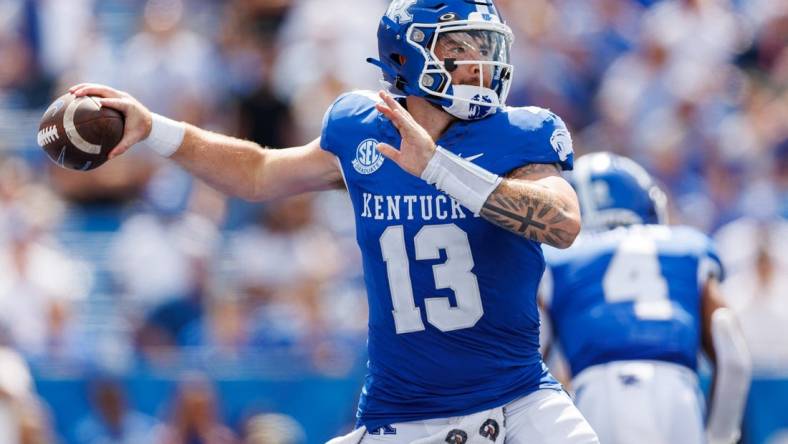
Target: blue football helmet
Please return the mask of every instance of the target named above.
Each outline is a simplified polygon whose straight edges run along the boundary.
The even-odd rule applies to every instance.
[[[383,80],[393,94],[423,97],[459,119],[476,120],[486,117],[505,105],[513,74],[513,66],[509,63],[510,49],[514,38],[511,30],[503,21],[492,0],[393,0],[379,25],[378,38],[380,60],[367,59],[383,70]],[[472,65],[474,74],[478,73],[478,85],[474,76],[472,85],[452,85],[452,74],[464,65]],[[436,53],[436,48],[444,54],[442,61]]]
[[[569,178],[578,195],[584,227],[595,229],[610,229],[618,226],[636,224],[660,224],[667,223],[667,197],[646,170],[629,158],[606,152],[598,152],[581,156],[575,161],[574,169]]]

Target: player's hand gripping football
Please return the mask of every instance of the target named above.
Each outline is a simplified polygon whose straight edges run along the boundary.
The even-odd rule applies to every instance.
[[[386,157],[390,159],[406,171],[416,176],[420,177],[435,153],[436,145],[432,138],[424,128],[414,120],[410,113],[401,106],[391,95],[384,91],[378,92],[383,102],[376,105],[377,110],[383,114],[390,120],[400,133],[402,140],[399,150],[386,143],[379,143],[377,149]]]
[[[152,116],[150,111],[136,99],[129,94],[104,85],[84,83],[70,87],[69,92],[78,97],[85,96],[101,96],[101,105],[118,110],[125,115],[125,127],[122,139],[109,155],[109,160],[124,153],[132,146],[148,137],[152,126]]]

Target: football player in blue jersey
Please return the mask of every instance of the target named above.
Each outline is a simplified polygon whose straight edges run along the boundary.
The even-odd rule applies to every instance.
[[[544,249],[548,265],[539,295],[571,372],[577,405],[595,429],[602,443],[727,443],[736,443],[749,385],[750,363],[744,340],[730,310],[723,305],[717,285],[724,272],[709,238],[691,227],[666,225],[666,198],[646,171],[632,160],[609,153],[592,153],[578,158],[571,179],[579,197],[584,228],[575,244],[567,250]],[[703,402],[696,375],[698,353],[703,347],[715,368],[708,422],[703,416]]]
[[[507,108],[506,99],[514,70],[508,59],[513,35],[490,0],[394,0],[381,19],[378,33],[379,59],[369,61],[381,68],[388,89],[378,93],[358,91],[340,96],[326,113],[321,136],[304,146],[281,150],[263,149],[256,144],[209,132],[153,114],[128,94],[101,85],[79,84],[70,90],[78,96],[99,95],[103,104],[125,112],[126,132],[113,157],[140,141],[224,192],[253,200],[267,200],[309,191],[346,187],[352,200],[369,302],[368,372],[358,406],[358,429],[338,442],[445,443],[509,442],[595,443],[596,435],[543,363],[539,351],[539,322],[536,293],[544,267],[541,243],[564,249],[572,244],[581,226],[576,193],[560,173],[573,167],[571,136],[559,117],[542,108]]]

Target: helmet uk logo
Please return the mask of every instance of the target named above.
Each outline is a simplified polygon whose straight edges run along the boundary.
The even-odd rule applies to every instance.
[[[556,128],[551,137],[550,142],[553,148],[559,156],[561,161],[565,161],[573,151],[573,147],[571,137],[568,131],[562,128]]]
[[[360,143],[356,151],[356,157],[352,164],[355,170],[360,173],[366,175],[371,174],[378,170],[384,162],[385,158],[377,149],[378,141],[374,139],[367,139]]]
[[[469,106],[469,112],[471,119],[479,119],[489,111],[489,107],[483,106],[477,102],[483,102],[491,104],[494,102],[489,96],[477,94],[471,100],[477,103],[471,103]]]
[[[413,20],[413,15],[408,10],[409,7],[416,3],[417,0],[393,0],[388,9],[386,16],[392,20],[400,24],[408,23]]]

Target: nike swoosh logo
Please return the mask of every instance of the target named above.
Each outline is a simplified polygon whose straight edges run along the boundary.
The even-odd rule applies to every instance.
[[[473,161],[483,156],[486,153],[481,153],[479,154],[467,157],[465,159],[469,161]]]

